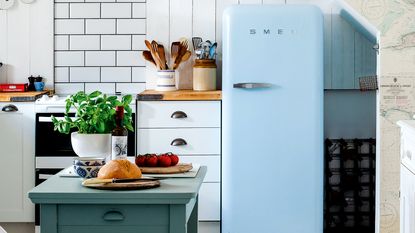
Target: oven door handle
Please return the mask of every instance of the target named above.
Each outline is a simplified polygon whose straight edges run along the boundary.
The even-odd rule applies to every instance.
[[[38,174],[38,179],[43,180],[45,180],[53,176],[52,174]]]
[[[51,117],[39,117],[38,122],[52,122],[52,121]],[[64,117],[54,117],[58,120],[64,120]],[[78,118],[74,117],[71,117],[72,120],[76,120]]]

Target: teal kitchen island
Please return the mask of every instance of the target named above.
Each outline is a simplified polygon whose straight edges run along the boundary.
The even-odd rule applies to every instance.
[[[40,204],[41,212],[41,221],[40,225],[41,233],[198,233],[198,195],[200,187],[206,174],[207,167],[201,166],[195,178],[170,178],[161,180],[161,187],[150,189],[123,191],[91,189],[81,186],[82,178],[76,178],[60,177],[58,173],[33,189],[28,194],[33,203]]]

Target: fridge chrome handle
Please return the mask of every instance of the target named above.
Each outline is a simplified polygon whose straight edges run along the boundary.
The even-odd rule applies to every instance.
[[[270,83],[237,83],[232,86],[235,88],[249,89],[264,88],[268,88],[272,87],[272,84]]]

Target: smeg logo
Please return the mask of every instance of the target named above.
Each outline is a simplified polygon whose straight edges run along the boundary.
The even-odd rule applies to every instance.
[[[274,29],[259,29],[251,28],[253,29],[249,29],[249,34],[254,35],[262,34],[263,35],[280,35],[291,34],[295,34],[295,30],[289,30],[280,28]]]

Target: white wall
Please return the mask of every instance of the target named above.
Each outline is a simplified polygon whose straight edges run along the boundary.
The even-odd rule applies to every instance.
[[[37,0],[31,4],[24,4],[18,0],[16,0],[15,4],[10,10],[0,10],[0,60],[4,65],[0,70],[0,82],[17,83],[24,83],[28,82],[27,78],[31,75],[39,75],[46,78],[46,86],[53,89],[53,2],[49,0]]]

